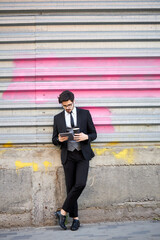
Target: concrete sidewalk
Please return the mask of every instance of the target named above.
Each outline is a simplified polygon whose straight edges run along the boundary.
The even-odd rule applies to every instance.
[[[60,229],[59,226],[50,227],[32,228],[8,229],[0,229],[0,239],[3,240],[27,240],[25,239],[34,240],[76,240],[74,239],[81,240],[93,240],[91,239],[98,240],[160,240],[160,221],[138,221],[134,222],[123,222],[109,223],[87,224],[82,224],[78,231],[74,232],[70,230],[68,225],[68,230],[65,231]]]

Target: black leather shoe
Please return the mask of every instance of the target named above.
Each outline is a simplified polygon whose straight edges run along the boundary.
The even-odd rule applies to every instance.
[[[67,230],[67,227],[65,225],[66,216],[62,215],[60,211],[61,210],[57,210],[55,213],[56,218],[57,217],[59,224],[62,229]]]
[[[77,219],[73,219],[72,225],[70,229],[73,231],[79,230],[78,229],[80,226],[80,221]]]

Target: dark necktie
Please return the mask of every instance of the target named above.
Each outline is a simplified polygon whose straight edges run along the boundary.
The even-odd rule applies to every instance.
[[[70,117],[71,126],[73,129],[74,125],[74,122],[72,114],[72,112],[71,110]]]

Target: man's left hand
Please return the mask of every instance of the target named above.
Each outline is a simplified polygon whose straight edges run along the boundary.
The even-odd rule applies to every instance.
[[[79,133],[76,133],[74,136],[74,140],[77,142],[88,140],[88,135],[83,133],[83,132]]]

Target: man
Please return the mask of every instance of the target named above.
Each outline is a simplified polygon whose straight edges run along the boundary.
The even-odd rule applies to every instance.
[[[67,212],[69,212],[69,216],[73,218],[71,229],[73,231],[78,230],[80,223],[78,216],[78,206],[77,201],[82,192],[85,187],[87,179],[89,166],[89,161],[94,155],[90,145],[90,142],[96,139],[97,135],[91,116],[88,110],[79,109],[74,106],[74,94],[67,90],[61,93],[58,98],[64,109],[65,110],[58,114],[54,118],[54,128],[52,140],[53,144],[61,146],[61,159],[64,170],[67,194],[67,196],[61,209],[56,211],[55,214],[58,219],[60,227],[65,230],[67,229],[65,222]],[[79,133],[74,133],[74,139],[70,140],[67,136],[63,136],[59,133],[63,133],[67,131],[67,129],[72,129],[75,127],[79,128]]]

